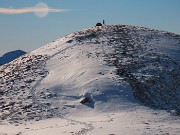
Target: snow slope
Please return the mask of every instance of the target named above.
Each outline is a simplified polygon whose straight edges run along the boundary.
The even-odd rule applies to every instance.
[[[74,135],[87,134],[91,135],[96,134],[102,135],[106,134],[110,135],[149,134],[147,135],[162,134],[173,134],[178,135],[180,128],[179,112],[180,108],[180,61],[179,57],[180,45],[180,36],[175,34],[162,31],[152,30],[147,28],[123,25],[106,25],[108,26],[95,27],[70,34],[23,56],[6,65],[0,67],[0,77],[1,81],[0,90],[1,97],[0,98],[0,135],[9,134],[19,134],[28,135],[35,134],[39,135],[44,134],[70,134]]]
[[[27,52],[25,52],[21,50],[14,50],[16,51],[12,51],[5,54],[1,57],[0,58],[0,65],[2,65],[8,63],[21,56],[25,54]]]

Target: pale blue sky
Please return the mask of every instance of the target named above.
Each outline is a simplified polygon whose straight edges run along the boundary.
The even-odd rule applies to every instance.
[[[98,22],[104,19],[107,24],[127,24],[152,28],[169,31],[175,33],[180,34],[180,0],[45,0],[38,1],[40,0],[0,0],[0,9],[4,8],[19,9],[30,7],[34,7],[37,3],[42,2],[46,3],[50,8],[57,9],[74,9],[67,12],[55,12],[49,13],[46,17],[42,18],[38,17],[33,13],[13,14],[8,14],[0,13],[0,55],[4,52],[17,49],[21,49],[25,51],[31,51],[44,45],[65,35],[75,31],[94,26]]]

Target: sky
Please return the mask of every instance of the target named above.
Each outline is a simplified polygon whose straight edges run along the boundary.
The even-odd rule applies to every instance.
[[[106,24],[124,24],[147,27],[150,28],[167,31],[175,33],[180,34],[180,0],[40,0],[0,0],[0,56],[6,52],[19,49],[23,50],[27,52],[34,50],[57,39],[73,32],[95,26],[96,23],[105,20]]]

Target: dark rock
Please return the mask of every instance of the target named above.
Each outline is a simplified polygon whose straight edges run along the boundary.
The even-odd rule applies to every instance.
[[[24,106],[23,109],[28,109],[32,107],[32,104],[31,104]]]
[[[74,41],[72,40],[68,40],[67,43],[72,43]]]
[[[92,99],[88,97],[83,97],[85,98],[80,101],[81,104],[89,103],[93,100]]]

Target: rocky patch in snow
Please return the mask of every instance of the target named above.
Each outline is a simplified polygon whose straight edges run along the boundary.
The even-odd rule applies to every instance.
[[[180,80],[180,64],[178,60],[173,59],[164,53],[158,52],[155,48],[151,43],[152,40],[160,35],[159,32],[155,31],[149,32],[148,35],[142,34],[136,30],[129,31],[128,29],[124,28],[116,28],[120,31],[117,37],[116,35],[117,40],[110,41],[110,44],[114,44],[114,51],[113,55],[114,61],[108,60],[111,62],[117,67],[117,74],[121,77],[123,77],[125,81],[129,82],[133,89],[134,96],[143,103],[156,107],[164,109],[176,109],[179,113],[180,109]],[[172,38],[178,43],[180,38],[180,36],[175,35],[167,33],[163,35],[167,35]],[[123,45],[119,45],[120,42]]]
[[[47,60],[47,56],[37,55],[28,55],[28,54],[12,62],[7,64],[0,67],[0,84],[1,82],[0,89],[0,119],[3,120],[7,120],[11,123],[20,123],[21,120],[25,121],[33,119],[38,120],[42,118],[43,116],[47,117],[51,117],[47,115],[47,116],[43,115],[46,108],[43,106],[50,106],[50,104],[42,103],[40,105],[36,99],[35,90],[35,85],[37,85],[38,81],[44,77],[45,77],[48,71],[44,68],[45,61]]]

